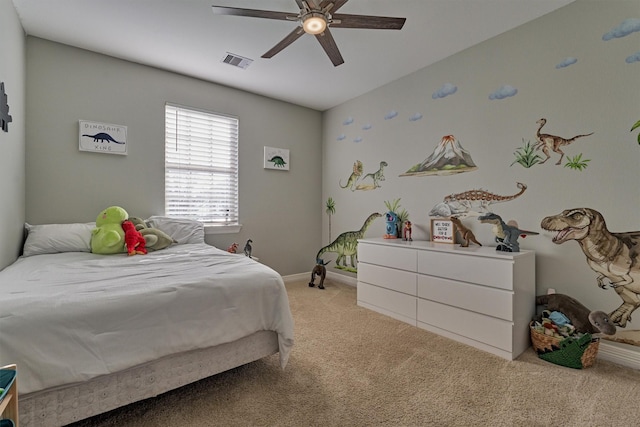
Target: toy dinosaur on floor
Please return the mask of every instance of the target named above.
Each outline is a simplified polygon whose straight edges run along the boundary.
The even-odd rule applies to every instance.
[[[478,220],[482,223],[492,224],[493,226],[492,230],[495,235],[495,240],[498,244],[495,250],[509,252],[520,252],[518,238],[520,236],[526,237],[528,235],[537,235],[540,233],[519,229],[516,224],[511,223],[509,224],[505,223],[500,216],[494,213],[488,213],[478,217]]]
[[[312,270],[311,276],[311,280],[308,284],[310,288],[315,286],[315,280],[316,276],[320,276],[320,280],[318,288],[321,289],[325,289],[323,284],[326,277],[326,265],[331,262],[329,261],[325,263],[322,259],[317,259],[316,264]]]

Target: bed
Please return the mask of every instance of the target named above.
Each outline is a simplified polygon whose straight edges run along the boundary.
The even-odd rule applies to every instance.
[[[293,322],[282,277],[270,268],[243,255],[232,254],[204,243],[204,232],[198,223],[153,216],[147,221],[175,238],[176,243],[167,248],[142,255],[96,255],[87,250],[92,224],[52,224],[27,227],[28,233],[23,254],[17,261],[0,272],[0,364],[16,363],[18,367],[20,426],[61,426],[149,397],[279,352],[280,367],[285,368],[293,343]]]

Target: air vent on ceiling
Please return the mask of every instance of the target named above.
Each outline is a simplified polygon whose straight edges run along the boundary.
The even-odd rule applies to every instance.
[[[247,58],[231,53],[227,52],[226,56],[223,58],[222,62],[241,68],[246,69],[254,60]]]

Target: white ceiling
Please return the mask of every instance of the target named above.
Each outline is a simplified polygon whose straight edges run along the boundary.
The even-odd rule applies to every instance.
[[[332,33],[346,62],[334,68],[314,36],[305,35],[271,59],[261,59],[262,55],[295,28],[295,22],[232,16],[214,15],[211,5],[282,11],[297,14],[298,8],[294,0],[13,0],[26,34],[187,75],[323,111],[411,73],[449,56],[568,4],[576,0],[350,0],[338,13],[407,17],[403,30],[378,30],[333,28]],[[253,63],[245,70],[221,62],[227,52],[254,59]]]

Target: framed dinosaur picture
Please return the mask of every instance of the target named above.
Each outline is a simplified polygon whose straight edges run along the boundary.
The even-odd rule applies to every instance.
[[[127,126],[79,120],[79,151],[86,151],[110,154],[127,155]]]
[[[455,244],[456,228],[455,224],[451,219],[445,218],[431,218],[431,241],[435,243],[444,243]]]
[[[290,166],[289,151],[288,149],[268,147],[266,145],[264,148],[264,169],[270,169],[288,171]]]

